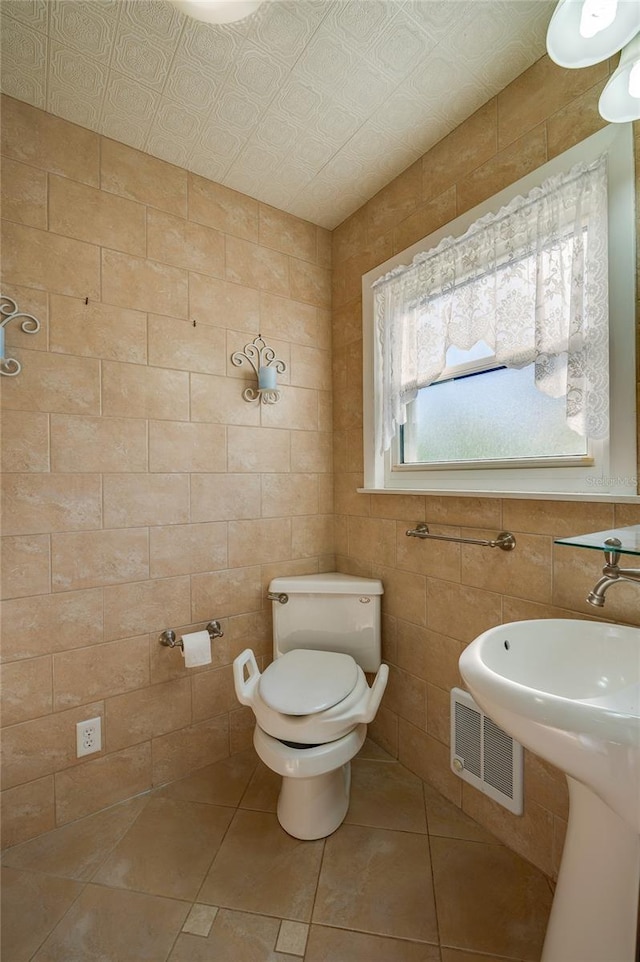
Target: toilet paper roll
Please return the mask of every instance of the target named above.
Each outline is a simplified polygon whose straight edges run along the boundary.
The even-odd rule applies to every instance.
[[[182,637],[183,646],[182,651],[185,662],[185,668],[195,667],[211,663],[212,659],[211,654],[211,638],[207,630],[203,630],[185,634]]]

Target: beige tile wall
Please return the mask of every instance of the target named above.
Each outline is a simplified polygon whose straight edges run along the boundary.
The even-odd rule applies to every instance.
[[[576,71],[564,71],[544,57],[409,168],[333,232],[334,456],[336,504],[336,548],[339,570],[382,577],[385,585],[384,654],[391,667],[389,687],[371,732],[375,740],[520,853],[551,874],[557,871],[566,826],[567,800],[563,776],[536,757],[527,755],[524,818],[513,816],[455,777],[449,770],[449,691],[460,682],[456,663],[462,650],[480,631],[498,623],[530,618],[594,616],[584,599],[604,563],[598,554],[552,544],[555,537],[640,522],[639,505],[357,494],[362,484],[362,404],[361,275],[603,126],[596,103],[609,71],[607,64]],[[434,532],[484,537],[506,528],[516,534],[518,546],[513,554],[491,553],[481,547],[407,541],[404,531],[421,519],[429,522]],[[640,605],[637,587],[619,585],[607,595],[605,618],[640,625]],[[640,144],[640,125],[636,124],[636,155]]]
[[[3,471],[3,846],[13,844],[243,749],[251,742],[251,722],[234,698],[230,662],[248,644],[264,657],[271,643],[265,588],[273,574],[312,572],[334,567],[331,418],[330,239],[329,232],[7,97],[2,109],[3,291],[42,321],[41,333],[27,337],[13,323],[7,330],[7,345],[24,366],[19,378],[2,378]],[[260,332],[287,363],[281,404],[268,408],[242,400],[250,368],[234,368],[229,358]],[[225,634],[214,646],[212,667],[186,671],[180,653],[158,646],[159,631],[200,629],[210,618],[221,618]],[[75,758],[75,722],[100,714],[105,746],[98,756]]]
[[[340,226],[333,234],[11,99],[4,100],[2,194],[6,230],[3,253],[7,292],[44,323],[36,338],[10,328],[8,342],[19,350],[25,372],[10,384],[4,377],[3,467],[6,472],[2,562],[4,658],[2,713],[6,762],[3,845],[12,844],[202,766],[248,745],[252,718],[233,701],[229,664],[246,644],[267,653],[271,631],[263,598],[270,577],[332,567],[335,549],[340,569],[378,575],[385,581],[384,646],[392,677],[372,735],[386,748],[546,872],[557,871],[568,808],[562,777],[537,758],[527,755],[525,817],[516,819],[450,775],[448,764],[448,699],[461,649],[483,628],[504,620],[593,614],[581,599],[599,571],[599,558],[552,544],[556,535],[640,521],[638,506],[356,494],[362,483],[362,413],[361,274],[601,126],[596,104],[607,69],[563,71],[543,58]],[[280,404],[262,409],[241,401],[244,374],[228,359],[260,330],[289,366]],[[160,629],[201,627],[210,617],[222,617],[226,635],[215,645],[213,667],[186,673],[179,655],[156,644]],[[521,551],[488,562],[481,548],[408,543],[403,530],[422,518],[444,533],[515,531]],[[101,713],[107,739],[101,755],[79,763],[74,756],[75,722]],[[619,585],[607,598],[607,618],[640,624],[635,590]],[[333,331],[329,312],[333,279]]]

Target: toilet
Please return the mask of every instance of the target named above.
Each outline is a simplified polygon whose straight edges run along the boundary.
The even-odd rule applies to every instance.
[[[284,830],[298,839],[318,839],[333,833],[344,820],[349,806],[351,760],[364,743],[368,723],[374,719],[388,680],[388,666],[381,664],[380,602],[383,589],[381,581],[336,573],[323,574],[276,578],[270,583],[268,596],[273,603],[273,661],[261,674],[252,649],[247,649],[234,660],[234,683],[238,700],[252,709],[256,718],[254,745],[261,760],[283,778],[277,806],[277,816]],[[378,672],[370,688],[364,672]]]

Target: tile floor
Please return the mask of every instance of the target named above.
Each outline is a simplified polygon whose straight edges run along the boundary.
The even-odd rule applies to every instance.
[[[179,781],[7,850],[2,859],[2,962],[306,962],[497,962],[501,960],[538,961],[551,901],[551,885],[539,870],[516,856],[427,785],[368,741],[352,766],[352,800],[346,822],[327,840],[300,842],[281,830],[275,814],[278,780],[250,751],[217,763]]]

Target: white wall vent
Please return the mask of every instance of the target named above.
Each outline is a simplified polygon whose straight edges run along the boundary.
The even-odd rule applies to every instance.
[[[451,692],[451,768],[454,773],[514,813],[520,815],[523,811],[523,746],[496,725],[480,708],[469,693],[459,688],[453,688]]]

